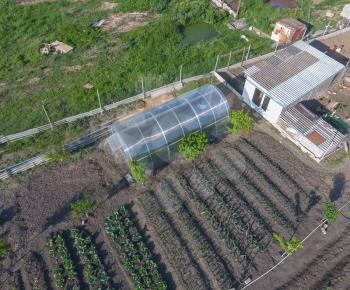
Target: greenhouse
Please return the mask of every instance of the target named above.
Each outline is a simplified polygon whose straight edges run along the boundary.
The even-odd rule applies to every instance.
[[[210,136],[219,137],[225,132],[225,125],[229,119],[229,105],[223,93],[214,85],[206,85],[176,98],[148,111],[141,113],[124,120],[111,125],[112,133],[108,140],[108,144],[113,152],[121,150],[127,160],[136,160],[141,162],[149,169],[153,169],[170,162],[176,155],[179,141],[187,134],[199,131],[204,131]]]

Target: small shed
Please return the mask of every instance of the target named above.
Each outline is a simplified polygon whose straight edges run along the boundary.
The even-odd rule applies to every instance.
[[[287,45],[291,43],[302,39],[307,27],[305,24],[293,18],[288,17],[280,20],[277,22],[273,31],[271,37],[272,40],[277,42],[281,45]]]
[[[298,104],[284,111],[278,121],[276,126],[282,133],[284,135],[294,143],[303,149],[303,151],[311,155],[315,160],[319,162],[337,149],[342,146],[345,141],[347,140],[348,136],[341,133],[322,118],[316,115],[305,107],[302,103],[298,103]]]
[[[245,85],[243,91],[243,99],[249,106],[255,110],[271,123],[275,124],[280,116],[283,110],[293,106],[304,100],[317,98],[327,91],[328,89],[343,78],[345,71],[345,66],[332,58],[303,41],[299,41],[277,52],[273,55],[262,61],[253,65],[244,72],[246,79]]]

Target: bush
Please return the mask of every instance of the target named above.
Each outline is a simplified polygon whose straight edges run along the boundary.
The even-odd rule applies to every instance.
[[[208,139],[205,133],[201,132],[196,132],[198,133],[192,133],[188,135],[185,136],[182,140],[179,146],[179,151],[183,154],[185,159],[188,160],[193,160],[197,158],[201,155],[204,150],[204,149],[208,142]]]
[[[11,251],[11,249],[7,242],[4,238],[0,238],[0,259],[2,259],[8,256]]]
[[[277,233],[274,233],[272,234],[274,239],[278,242],[283,251],[285,251],[286,252],[288,248],[287,249],[287,245],[283,237],[281,236]]]
[[[253,120],[249,113],[243,110],[239,110],[241,111],[232,111],[230,115],[230,122],[229,131],[233,134],[248,133],[252,131],[253,127]]]
[[[130,170],[131,174],[137,183],[143,183],[146,181],[147,177],[145,171],[145,170],[142,164],[134,160],[132,160],[130,164]]]
[[[288,243],[287,247],[288,247],[287,251],[288,255],[291,255],[304,247],[304,245],[301,240],[297,237],[293,237]]]
[[[73,217],[78,218],[83,218],[83,217],[88,215],[92,210],[96,203],[95,201],[90,199],[87,193],[85,193],[83,199],[78,200],[72,203],[71,206],[72,213]]]
[[[336,221],[337,218],[339,213],[335,206],[332,202],[328,201],[327,201],[324,206],[324,216],[328,221],[332,223]]]

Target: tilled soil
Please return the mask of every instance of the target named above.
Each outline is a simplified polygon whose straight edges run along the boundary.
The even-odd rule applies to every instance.
[[[154,247],[151,251],[156,254],[158,264],[171,289],[225,289],[242,286],[248,277],[256,278],[280,260],[282,252],[278,245],[271,237],[271,232],[279,232],[287,241],[293,236],[304,237],[318,224],[322,217],[323,202],[328,199],[332,189],[318,172],[309,168],[279,143],[264,133],[256,132],[239,139],[229,136],[217,144],[208,146],[203,157],[193,162],[178,160],[158,172],[142,186],[133,185],[129,187],[123,178],[127,170],[121,165],[115,165],[101,152],[92,153],[82,159],[40,169],[13,186],[1,189],[0,234],[6,233],[13,249],[28,253],[34,250],[42,259],[35,263],[31,254],[27,259],[6,259],[2,264],[1,275],[10,269],[9,277],[0,289],[10,289],[14,286],[21,289],[31,289],[34,280],[53,288],[52,271],[45,243],[50,233],[60,232],[78,225],[80,221],[73,221],[70,215],[69,204],[87,191],[98,203],[94,216],[85,228],[91,233],[113,280],[118,289],[133,289],[132,283],[122,268],[118,254],[106,235],[103,225],[104,219],[123,204],[131,204],[136,219],[143,233]],[[348,288],[349,249],[347,220],[341,217],[335,226],[331,225],[325,237],[319,230],[306,242],[304,249],[290,257],[277,269],[255,284],[250,289],[321,289],[327,287],[334,289],[344,289]],[[30,274],[24,266],[24,261],[33,261],[33,270]],[[42,237],[35,243],[31,243],[37,236]]]

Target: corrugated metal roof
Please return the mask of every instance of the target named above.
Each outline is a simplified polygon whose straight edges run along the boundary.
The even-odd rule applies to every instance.
[[[302,103],[298,103],[298,104],[284,111],[281,115],[277,123],[277,125],[281,128],[290,136],[310,152],[317,158],[322,158],[324,154],[332,153],[347,137],[341,133],[320,117],[314,114],[305,107]],[[316,134],[320,136],[324,142],[317,144],[309,137]]]
[[[300,41],[278,52],[273,56],[251,67],[244,72],[247,78],[278,103],[284,107],[288,106],[302,100],[321,85],[332,78],[345,69],[346,67],[305,42]]]

